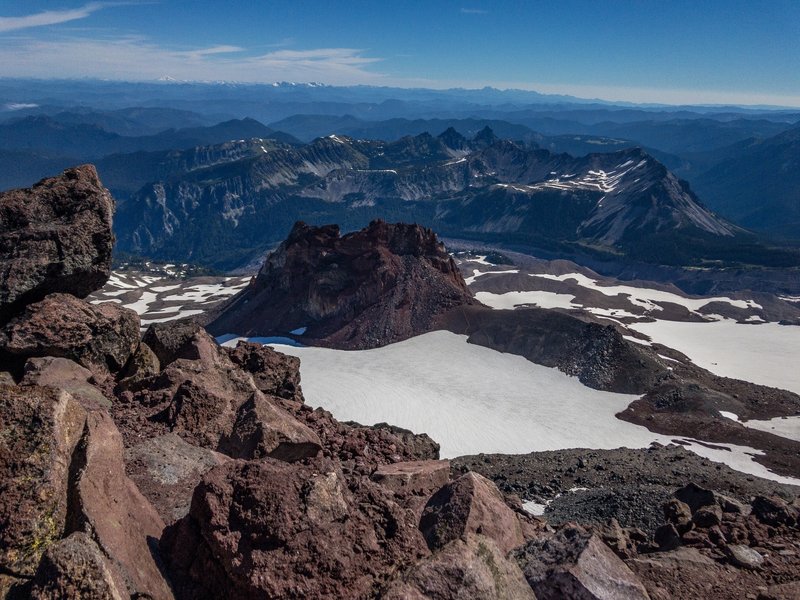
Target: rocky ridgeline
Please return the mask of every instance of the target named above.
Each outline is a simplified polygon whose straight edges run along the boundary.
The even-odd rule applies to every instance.
[[[268,257],[252,284],[229,303],[207,327],[215,334],[235,333],[246,336],[290,335],[295,331],[301,340],[318,345],[349,349],[373,348],[402,340],[432,330],[442,315],[455,307],[476,303],[455,263],[433,231],[418,225],[396,224],[373,221],[367,228],[342,236],[337,225],[315,227],[297,222],[284,243]]]
[[[398,599],[691,598],[696,580],[721,571],[741,578],[737,590],[768,598],[797,597],[798,508],[777,498],[757,497],[749,507],[697,487],[684,487],[664,510],[665,522],[651,539],[635,530],[570,524],[554,529],[526,513],[518,501],[472,470],[454,475],[448,461],[438,460],[438,445],[430,438],[386,425],[370,427],[337,422],[330,413],[304,405],[297,360],[254,344],[241,343],[234,349],[221,348],[196,322],[153,324],[140,340],[137,315],[113,304],[93,306],[80,299],[94,284],[61,278],[57,287],[44,276],[26,304],[23,293],[4,296],[2,307],[11,315],[3,327],[0,384],[0,596],[11,598],[385,598]],[[83,255],[5,253],[2,290],[18,285],[7,274],[25,271],[27,260],[45,273],[63,273],[65,263],[101,265],[111,231],[87,232],[78,246],[61,245],[58,229],[47,225],[52,213],[43,207],[18,226],[47,230],[53,244]],[[71,198],[69,182],[82,191],[97,180],[90,168],[80,168],[31,190],[0,197],[0,207],[25,193],[35,202],[81,207],[92,197]],[[58,199],[36,191],[62,187]],[[98,183],[95,201],[108,197]],[[3,235],[23,234],[6,225]]]

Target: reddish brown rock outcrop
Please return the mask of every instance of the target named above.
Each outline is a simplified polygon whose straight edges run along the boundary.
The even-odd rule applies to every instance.
[[[86,165],[64,171],[60,176],[43,180],[30,188],[13,190],[0,194],[0,323],[4,322],[27,304],[43,299],[48,293],[65,292],[82,298],[101,287],[109,279],[114,238],[111,229],[114,201],[99,180],[93,166]]]
[[[247,336],[288,335],[295,332],[305,343],[351,349],[373,348],[402,340],[433,329],[441,315],[457,306],[476,303],[454,262],[431,230],[416,225],[396,224],[374,221],[366,229],[341,236],[337,225],[313,227],[298,222],[284,243],[269,256],[254,281],[241,293],[227,304],[208,327],[216,335],[231,333]]]
[[[458,479],[446,485],[432,496],[423,510],[420,527],[430,548],[434,550],[439,549],[448,543],[469,533],[479,533],[494,540],[504,554],[524,543],[522,527],[516,514],[506,504],[495,484],[477,473],[469,472]]]
[[[259,461],[238,461],[212,469],[195,491],[190,514],[170,529],[162,540],[162,548],[168,557],[173,583],[179,596],[197,598],[304,598],[309,600],[335,597],[370,598],[397,571],[428,553],[410,512],[393,503],[390,492],[370,481],[347,481],[334,461],[316,460],[303,465],[264,459]]]
[[[10,321],[0,333],[0,350],[15,358],[22,359],[47,356],[68,358],[82,365],[102,379],[123,368],[139,344],[139,317],[135,312],[113,303],[94,305],[68,294],[51,294],[43,300],[27,307],[24,312]]]

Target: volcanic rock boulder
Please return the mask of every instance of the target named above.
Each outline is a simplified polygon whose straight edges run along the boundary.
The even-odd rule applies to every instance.
[[[648,600],[649,596],[645,588],[623,561],[614,554],[599,537],[577,527],[565,527],[553,536],[543,536],[529,542],[514,553],[517,561],[539,600],[555,600],[565,598],[572,598],[584,600],[602,600],[614,598],[623,598],[627,600]]]
[[[210,345],[216,346],[215,342],[208,336],[200,325],[193,321],[176,321],[178,322],[154,323],[150,325],[142,338],[143,341],[155,355],[161,368],[165,367],[179,358],[188,359],[199,359],[208,353],[203,351]]]
[[[195,490],[189,515],[167,530],[160,545],[168,558],[171,579],[177,595],[188,598],[305,598],[310,600],[335,597],[348,598],[374,597],[375,593],[398,570],[408,566],[428,553],[410,512],[394,503],[388,490],[365,479],[346,481],[335,462],[323,459],[291,464],[269,459],[256,461],[235,461],[212,469]]]
[[[246,336],[296,335],[306,342],[345,349],[373,348],[402,340],[433,329],[439,317],[454,307],[475,303],[456,265],[432,231],[417,225],[393,224],[374,220],[367,228],[341,237],[338,226],[311,227],[299,221],[276,251],[268,256],[258,275],[250,285],[226,305],[208,327],[213,334],[235,333]]]
[[[63,534],[68,511],[67,500],[70,471],[73,467],[75,449],[84,432],[86,412],[77,401],[64,391],[34,386],[0,386],[0,571],[25,576],[33,575],[43,552]]]
[[[779,497],[774,497],[757,496],[754,500],[752,506],[752,513],[763,523],[777,527],[783,525],[794,526],[800,516],[800,510],[788,504]]]
[[[249,376],[231,364],[223,355],[219,355],[216,364],[201,360],[178,359],[171,363],[156,380],[152,391],[170,400],[164,416],[169,427],[191,443],[207,448],[220,451],[236,458],[254,458],[270,456],[287,460],[295,460],[316,455],[322,444],[314,432],[258,390]]]
[[[466,599],[475,600],[537,600],[516,563],[507,559],[492,540],[481,535],[469,534],[464,539],[453,540],[432,556],[423,559],[392,582],[381,597],[387,600],[421,600],[425,599],[448,600]]]
[[[219,450],[235,458],[259,458],[267,456],[289,462],[315,456],[321,449],[321,441],[309,428],[275,405],[262,394],[256,390],[249,400],[239,407],[231,432],[220,440]]]
[[[85,367],[101,379],[123,368],[139,344],[139,318],[135,312],[113,303],[94,305],[69,294],[51,294],[43,300],[27,307],[24,312],[10,321],[0,333],[0,350],[15,358],[43,357],[47,356],[68,358]]]
[[[146,439],[125,451],[126,471],[142,493],[153,505],[167,524],[171,524],[188,514],[194,489],[208,471],[214,467],[231,460],[223,454],[187,443],[174,432]]]
[[[474,472],[469,472],[443,487],[431,497],[423,511],[419,526],[429,546],[433,550],[441,548],[448,543],[469,533],[479,533],[494,540],[502,552],[506,553],[524,543],[522,527],[514,511],[506,505],[502,495],[493,482]]]
[[[36,573],[30,596],[36,600],[67,600],[96,599],[121,600],[130,597],[120,574],[89,535],[81,532],[76,532],[51,546],[45,553]]]
[[[299,368],[300,360],[296,357],[289,356],[274,350],[268,346],[250,342],[239,341],[235,349],[228,349],[228,354],[231,360],[240,367],[251,374],[258,388],[266,394],[299,402],[303,402],[300,380]]]
[[[119,374],[119,380],[117,390],[118,393],[129,389],[135,389],[140,383],[149,378],[159,374],[161,368],[159,359],[146,343],[140,342],[123,370]]]
[[[93,166],[85,165],[64,171],[60,176],[43,180],[31,188],[14,190],[0,194],[0,323],[5,322],[25,305],[42,299],[48,294],[61,292],[84,297],[103,286],[110,276],[112,247],[114,240],[111,225],[115,202],[101,183]]]

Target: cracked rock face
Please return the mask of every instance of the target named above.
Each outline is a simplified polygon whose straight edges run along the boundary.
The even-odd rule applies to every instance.
[[[95,168],[89,164],[64,171],[60,176],[43,180],[30,188],[13,190],[0,194],[0,323],[5,321],[26,304],[43,299],[46,295],[57,292],[68,293],[82,298],[103,286],[110,276],[112,247],[114,242],[111,226],[114,204],[112,197],[99,180]]]

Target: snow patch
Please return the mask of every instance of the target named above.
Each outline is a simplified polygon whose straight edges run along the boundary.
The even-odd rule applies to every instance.
[[[543,516],[547,507],[551,502],[550,500],[543,504],[532,501],[523,502],[522,507],[526,512],[533,516]]]
[[[744,309],[762,309],[761,305],[751,300],[737,300],[725,297],[688,298],[675,293],[660,290],[622,285],[601,286],[598,281],[580,273],[570,273],[561,275],[539,274],[529,274],[533,277],[562,282],[573,281],[580,286],[603,294],[610,297],[622,295],[627,297],[632,304],[648,311],[660,311],[664,310],[657,302],[671,303],[686,307],[689,311],[697,313],[700,309],[713,302],[720,302],[729,304],[734,307]]]

